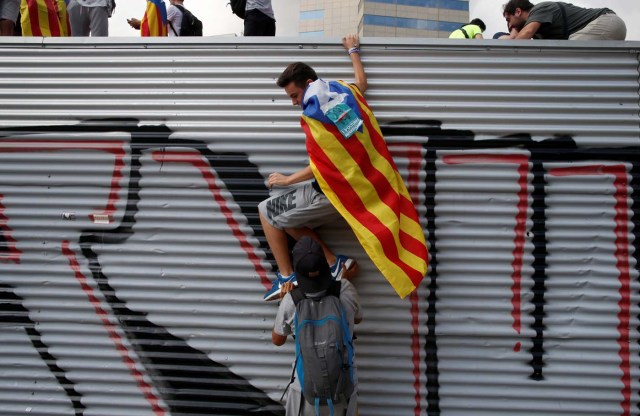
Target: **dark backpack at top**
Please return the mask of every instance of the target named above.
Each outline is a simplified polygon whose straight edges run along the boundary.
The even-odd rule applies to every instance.
[[[178,5],[175,5],[182,13],[181,29],[180,30],[179,37],[188,36],[203,36],[203,26],[201,21],[196,17],[188,10],[182,6]]]
[[[299,380],[305,400],[317,409],[319,405],[326,404],[332,409],[334,404],[342,399],[348,400],[354,391],[353,352],[352,338],[343,308],[340,299],[340,281],[334,283],[324,296],[317,298],[307,298],[299,287],[290,292],[296,306],[296,313],[294,319],[294,329],[296,348],[296,360],[295,371]]]
[[[242,19],[244,19],[245,18],[246,0],[230,0],[230,4],[231,6],[232,12]]]

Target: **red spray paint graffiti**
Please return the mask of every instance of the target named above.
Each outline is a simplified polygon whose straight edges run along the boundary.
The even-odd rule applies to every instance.
[[[8,219],[5,214],[5,208],[2,202],[4,196],[0,193],[0,232],[5,240],[6,248],[7,253],[0,253],[0,261],[10,261],[19,264],[20,262],[21,251],[17,248],[16,244],[16,240],[12,236],[12,231],[8,224]]]
[[[620,164],[618,165],[594,165],[575,167],[550,169],[549,173],[554,176],[605,175],[611,175],[614,179],[615,195],[615,211],[614,222],[616,266],[619,272],[618,277],[620,285],[619,294],[620,294],[618,318],[618,334],[619,355],[621,360],[620,367],[622,374],[621,379],[623,386],[621,391],[623,398],[621,405],[623,411],[622,416],[630,415],[631,388],[629,331],[631,301],[629,263],[628,215],[629,209],[627,200],[628,194],[628,177],[626,167]]]
[[[104,217],[106,223],[112,223],[114,214],[116,210],[116,204],[119,199],[119,192],[121,188],[120,182],[122,178],[122,171],[124,167],[124,160],[125,154],[124,145],[123,141],[71,141],[48,140],[0,140],[0,153],[46,152],[53,152],[67,150],[77,150],[100,151],[113,154],[115,158],[113,171],[111,177],[111,181],[110,192],[104,209],[97,209],[98,211],[89,215],[89,219],[93,222],[101,222]]]
[[[518,167],[518,183],[519,187],[516,220],[516,224],[514,228],[514,248],[512,252],[513,259],[512,264],[513,271],[511,276],[512,280],[512,309],[513,327],[517,334],[521,334],[521,292],[523,259],[525,243],[527,213],[528,205],[528,183],[529,161],[528,157],[524,155],[512,155],[470,154],[468,155],[448,155],[443,158],[444,162],[448,164],[481,163],[501,163],[516,164]],[[514,347],[514,351],[518,352],[521,348],[521,343],[517,342]]]
[[[153,411],[157,416],[163,416],[166,412],[159,406],[159,400],[153,392],[152,386],[148,384],[144,378],[144,374],[138,369],[136,361],[132,358],[130,353],[121,336],[117,330],[117,326],[112,323],[109,318],[109,314],[103,307],[101,302],[95,294],[93,289],[88,283],[87,279],[81,271],[75,253],[71,250],[69,241],[66,240],[62,242],[62,252],[67,259],[76,279],[80,284],[83,291],[87,296],[97,315],[100,319],[116,349],[142,392],[145,398],[150,404]]]
[[[257,253],[257,249],[251,244],[235,218],[233,213],[216,182],[216,178],[209,163],[205,160],[199,152],[189,151],[182,152],[176,151],[158,151],[153,153],[153,158],[156,162],[163,163],[185,163],[190,164],[200,171],[207,184],[209,189],[225,218],[228,226],[253,265],[263,285],[267,290],[272,286],[267,276],[267,271],[262,264],[261,260]]]

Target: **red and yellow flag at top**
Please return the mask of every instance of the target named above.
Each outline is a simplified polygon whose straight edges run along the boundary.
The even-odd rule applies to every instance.
[[[67,4],[69,0],[21,0],[20,8],[22,32],[23,36],[49,36],[53,37],[70,36],[71,32],[69,20],[67,12]],[[163,0],[147,0],[147,5],[145,13],[142,20],[140,29],[142,36],[167,36],[167,13],[165,4]]]
[[[141,24],[140,30],[143,37],[168,36],[167,25],[167,13],[165,4],[163,0],[147,0],[147,6]]]
[[[348,223],[367,254],[400,297],[404,298],[418,286],[427,272],[428,254],[425,238],[415,207],[387,147],[376,119],[358,88],[339,82],[343,87],[347,87],[354,96],[362,116],[363,129],[345,140],[336,127],[302,114],[301,125],[307,136],[306,144],[313,173],[324,194]]]
[[[21,0],[20,8],[22,32],[23,36],[44,36],[59,37],[70,36],[71,31],[67,11],[67,2],[64,0]]]

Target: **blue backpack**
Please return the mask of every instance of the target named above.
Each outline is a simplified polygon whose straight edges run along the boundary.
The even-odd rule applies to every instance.
[[[341,281],[333,283],[322,297],[307,297],[299,287],[290,292],[297,310],[294,319],[294,330],[296,349],[296,360],[294,371],[299,380],[305,400],[314,406],[318,416],[320,405],[326,404],[333,416],[333,404],[343,400],[347,402],[354,391],[355,381],[353,367],[353,342],[343,307],[339,298]]]

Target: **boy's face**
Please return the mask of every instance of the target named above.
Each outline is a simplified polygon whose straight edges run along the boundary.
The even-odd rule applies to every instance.
[[[297,106],[301,106],[304,96],[305,89],[307,85],[313,81],[308,79],[304,88],[298,87],[293,81],[284,87],[286,94],[291,98],[292,104]]]

